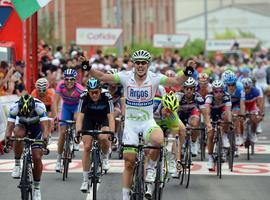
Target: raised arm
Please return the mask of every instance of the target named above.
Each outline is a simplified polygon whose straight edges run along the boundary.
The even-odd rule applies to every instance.
[[[107,74],[97,70],[93,69],[91,69],[91,64],[90,66],[89,61],[86,60],[86,58],[81,56],[79,59],[79,60],[82,64],[82,68],[87,71],[89,71],[89,74],[99,80],[110,84],[115,84],[118,82],[115,79],[113,74]]]
[[[193,73],[196,67],[196,62],[193,60],[189,60],[186,65],[185,68],[185,69],[181,75],[174,77],[168,77],[168,78],[165,83],[165,85],[171,86],[178,85],[182,85],[188,78],[188,77],[192,76]]]

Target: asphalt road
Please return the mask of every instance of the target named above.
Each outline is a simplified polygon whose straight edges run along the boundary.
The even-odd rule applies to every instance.
[[[206,167],[206,161],[202,162],[195,158],[191,177],[190,186],[188,189],[179,184],[179,180],[175,179],[171,179],[164,190],[164,199],[168,200],[181,199],[195,200],[199,199],[204,200],[230,200],[234,199],[243,200],[268,200],[270,195],[269,187],[270,183],[270,116],[266,116],[263,125],[263,133],[259,135],[259,141],[256,147],[255,154],[248,162],[244,149],[242,149],[240,157],[235,160],[234,172],[229,171],[226,162],[223,166],[223,175],[222,179],[218,179],[214,173],[209,173]],[[56,155],[56,140],[50,146],[51,151],[50,155],[44,157],[44,171],[41,184],[42,200],[82,200],[91,199],[91,194],[82,194],[79,189],[82,181],[81,156],[81,152],[78,152],[72,163],[68,179],[63,183],[61,174],[54,172],[54,167]],[[103,200],[122,200],[121,179],[121,173],[123,169],[123,162],[115,159],[111,162],[112,167],[108,174],[103,176],[101,184],[98,189],[98,199]],[[0,155],[0,200],[15,200],[20,199],[20,193],[17,187],[19,180],[12,179],[11,174],[11,170],[13,166],[13,153]],[[268,108],[266,113],[270,113]],[[116,154],[112,157],[116,158]]]

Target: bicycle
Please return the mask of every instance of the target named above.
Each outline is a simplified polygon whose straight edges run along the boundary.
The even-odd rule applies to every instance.
[[[81,130],[77,132],[80,136],[83,135],[89,135],[93,137],[92,147],[91,152],[91,159],[92,163],[91,165],[91,169],[89,173],[90,186],[93,188],[93,200],[96,200],[97,198],[97,186],[100,182],[100,179],[103,174],[102,163],[102,161],[100,155],[100,149],[97,136],[101,134],[106,134],[111,136],[110,139],[112,142],[114,139],[114,132],[110,131],[94,130]],[[105,171],[105,175],[107,172],[108,171]]]
[[[244,145],[247,150],[247,160],[250,160],[250,155],[254,155],[255,151],[255,149],[254,151],[255,146],[254,142],[251,141],[252,134],[251,127],[251,116],[255,114],[246,113],[248,114],[244,115],[245,119],[244,124],[244,134],[246,137],[244,144]]]
[[[139,141],[138,145],[126,145],[122,144],[123,148],[133,148],[137,149],[137,153],[138,152],[136,157],[135,168],[133,175],[133,182],[131,187],[130,196],[130,200],[143,200],[145,195],[145,192],[146,184],[144,180],[144,169],[145,159],[144,150],[147,149],[160,149],[160,147],[149,146],[144,144],[143,139],[143,134],[141,133],[139,133]],[[160,180],[161,172],[160,170],[156,174],[156,180]],[[147,196],[146,197],[147,199],[151,199],[153,197]],[[158,169],[162,169],[160,167],[156,169]]]
[[[223,147],[221,131],[220,129],[222,124],[225,125],[232,125],[232,123],[230,122],[223,121],[221,120],[217,120],[219,121],[214,121],[212,122],[214,133],[214,144],[215,146],[213,156],[214,160],[217,170],[217,175],[221,180],[222,176],[222,164],[223,160],[222,159],[223,151]]]
[[[190,175],[192,163],[191,146],[191,140],[192,132],[195,131],[202,131],[206,129],[204,128],[198,127],[200,128],[195,127],[191,127],[187,124],[186,128],[186,132],[185,141],[183,145],[184,148],[182,150],[182,158],[181,162],[178,162],[178,165],[181,165],[182,171],[179,172],[180,185],[182,185],[185,183],[186,186],[184,187],[188,188],[189,187],[190,179]]]
[[[206,144],[207,139],[206,136],[207,136],[206,132],[206,128],[203,122],[202,124],[201,122],[200,127],[201,128],[200,135],[200,140],[199,138],[200,146],[200,151],[201,161],[204,161],[206,157],[205,155],[206,153],[206,146],[207,142]]]
[[[12,137],[8,140],[11,141],[13,141],[24,142],[23,159],[22,157],[23,162],[21,175],[20,182],[18,186],[21,192],[21,199],[24,200],[28,200],[33,199],[32,192],[33,191],[32,186],[33,181],[32,176],[32,161],[31,146],[34,142],[36,144],[40,144],[44,145],[44,140],[38,139],[30,139],[29,137],[25,137],[21,138]],[[46,148],[47,149],[43,149],[43,153],[46,155],[50,154],[49,153],[49,150]],[[6,148],[8,149],[9,148],[9,144],[6,144]]]
[[[72,158],[73,158],[75,154],[74,153],[74,142],[75,132],[75,128],[74,126],[76,122],[72,120],[59,120],[59,122],[63,122],[63,123],[67,124],[67,127],[65,135],[64,146],[62,159],[63,165],[63,176],[62,178],[64,182],[68,177],[69,163],[72,162]]]
[[[167,128],[163,126],[161,126],[162,131],[163,129],[164,137],[164,144],[161,148],[160,146],[160,155],[159,159],[157,163],[156,169],[157,169],[156,177],[154,185],[154,190],[152,198],[154,200],[161,200],[163,195],[163,190],[165,186],[165,185],[169,180],[170,174],[169,176],[168,163],[168,155],[169,157],[168,151],[166,147],[168,145],[169,139],[167,133]]]

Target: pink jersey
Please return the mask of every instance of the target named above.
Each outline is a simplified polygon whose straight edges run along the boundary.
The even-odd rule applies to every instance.
[[[63,101],[63,103],[70,105],[74,105],[79,103],[80,96],[83,91],[85,90],[83,86],[78,83],[75,83],[75,85],[73,89],[73,91],[70,95],[67,89],[63,80],[57,84],[56,90],[56,94],[60,95],[62,97]]]

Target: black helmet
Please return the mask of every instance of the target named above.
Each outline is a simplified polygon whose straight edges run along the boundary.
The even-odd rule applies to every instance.
[[[18,103],[19,109],[19,113],[24,116],[29,116],[34,112],[35,108],[35,101],[33,97],[28,94],[24,94],[26,95],[21,96],[21,98],[20,98]]]
[[[100,81],[95,78],[91,77],[93,78],[90,78],[87,82],[86,86],[88,90],[91,90],[101,88],[101,86]]]

